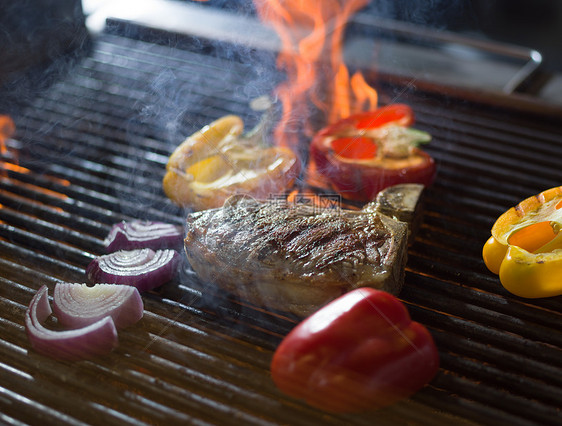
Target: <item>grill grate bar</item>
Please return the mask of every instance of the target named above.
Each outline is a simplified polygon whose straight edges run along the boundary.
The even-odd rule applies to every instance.
[[[424,308],[423,311],[417,306],[412,305],[412,309],[416,314],[416,319],[430,326],[440,330],[445,330],[452,333],[457,329],[457,335],[472,339],[478,342],[489,344],[494,341],[494,345],[504,350],[516,353],[524,359],[528,357],[546,364],[556,365],[560,365],[559,350],[553,349],[547,344],[526,339],[504,332],[500,329],[496,329],[461,318],[450,316],[445,318],[440,314],[436,312],[431,312]]]
[[[474,382],[461,379],[451,375],[440,375],[437,379],[436,386],[449,387],[461,387],[465,390],[465,394],[468,398],[485,404],[491,400],[498,401],[495,406],[507,412],[518,416],[518,420],[524,424],[524,420],[528,420],[530,425],[534,422],[546,424],[557,424],[559,417],[559,413],[556,408],[548,407],[506,392],[486,385],[479,382]],[[486,421],[482,423],[493,424]]]
[[[35,179],[31,178],[27,175],[21,175],[17,177],[25,183],[39,186],[45,190],[59,194],[63,194],[66,203],[71,203],[75,200],[80,200],[80,206],[86,217],[94,217],[101,212],[110,218],[110,222],[117,222],[122,218],[113,211],[118,208],[125,210],[136,211],[139,205],[135,202],[117,198],[115,195],[109,195],[105,193],[76,185],[70,185],[68,186],[48,181],[41,182],[41,178]],[[169,211],[164,211],[155,207],[149,206],[145,209],[145,214],[157,218],[165,220],[169,218]],[[156,206],[159,200],[154,200]],[[64,206],[59,200],[59,206]]]
[[[525,411],[533,408],[532,405],[539,406],[541,411],[549,412],[548,416],[552,419],[557,416],[557,404],[561,397],[559,388],[537,381],[526,379],[523,384],[520,377],[517,373],[510,373],[493,366],[484,365],[478,360],[473,360],[445,354],[441,359],[442,367],[447,370],[451,366],[457,374],[465,375],[477,380],[482,379],[478,382],[506,389],[510,389],[510,393],[515,393],[522,396],[522,399],[531,399],[539,401],[531,405],[525,400],[521,403],[528,407],[519,407],[519,412],[525,415]],[[490,380],[490,378],[496,378],[496,380]]]
[[[459,302],[468,303],[497,312],[500,315],[504,315],[508,318],[511,317],[516,324],[526,321],[548,328],[556,329],[559,320],[558,313],[555,308],[551,310],[547,309],[540,309],[535,305],[531,305],[512,297],[506,292],[502,294],[493,293],[481,288],[464,286],[453,281],[446,281],[442,274],[438,277],[419,275],[414,277],[410,274],[416,272],[415,264],[416,260],[413,260],[413,267],[409,266],[407,272],[407,277],[408,283],[421,289],[430,287],[432,291],[442,296],[451,298],[455,297]],[[479,278],[472,281],[475,282],[480,281],[487,284],[490,280],[488,275],[483,273]],[[498,282],[494,280],[492,290],[497,290]]]
[[[502,349],[488,347],[486,343],[477,342],[473,340],[467,341],[461,337],[453,335],[445,331],[433,329],[432,332],[436,339],[443,348],[447,348],[449,352],[456,355],[461,354],[467,359],[472,359],[492,365],[499,366],[508,373],[513,374],[517,374],[523,371],[527,372],[532,371],[532,379],[549,385],[549,389],[560,385],[560,368],[554,367],[547,363],[536,361],[530,357],[523,360],[518,356],[514,356],[512,352]],[[454,359],[449,359],[450,371],[454,371]],[[560,391],[556,391],[551,394],[547,395],[547,401]]]
[[[81,229],[87,241],[87,236],[92,234],[100,237],[105,235],[108,231],[104,226],[85,217],[72,214],[72,209],[69,211],[62,210],[58,203],[48,204],[38,202],[38,200],[32,200],[22,197],[20,192],[15,194],[12,192],[21,190],[21,186],[15,185],[9,185],[10,192],[7,192],[6,186],[0,184],[1,189],[0,194],[0,203],[6,208],[14,209],[15,211],[24,213],[30,216],[39,217],[51,223],[59,224],[62,223],[74,229]],[[62,203],[69,204],[67,200]]]

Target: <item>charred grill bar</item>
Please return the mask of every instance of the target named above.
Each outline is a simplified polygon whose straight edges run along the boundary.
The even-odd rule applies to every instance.
[[[24,312],[34,292],[44,283],[52,288],[57,280],[83,283],[86,264],[103,250],[102,241],[114,222],[132,217],[183,223],[184,213],[169,202],[160,187],[168,155],[184,136],[226,113],[235,113],[254,123],[258,119],[248,106],[247,82],[258,80],[257,91],[267,93],[275,86],[270,82],[259,82],[259,71],[214,51],[187,50],[105,33],[96,39],[88,54],[42,93],[2,108],[16,121],[17,131],[1,155],[0,191],[0,419],[4,423],[82,424],[99,418],[108,424],[149,424],[162,423],[221,424],[232,422],[247,424],[357,424],[449,424],[453,421],[487,424],[560,424],[562,397],[561,298],[530,300],[510,296],[484,267],[479,253],[496,217],[523,198],[560,184],[561,132],[560,115],[541,115],[533,111],[455,97],[381,81],[375,83],[385,103],[398,97],[416,110],[417,126],[435,137],[427,149],[438,163],[438,178],[427,194],[424,218],[418,237],[410,250],[402,297],[415,319],[430,327],[440,351],[441,369],[434,381],[410,400],[369,415],[329,416],[280,395],[269,378],[269,360],[279,340],[296,324],[296,318],[255,307],[201,284],[186,266],[175,280],[144,296],[146,316],[138,325],[120,333],[120,345],[110,357],[72,364],[60,363],[38,355],[31,350],[23,325]]]

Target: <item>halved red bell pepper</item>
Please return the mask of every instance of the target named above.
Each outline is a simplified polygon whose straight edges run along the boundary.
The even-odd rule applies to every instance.
[[[410,107],[403,104],[392,104],[373,111],[356,114],[335,123],[319,131],[312,140],[310,147],[310,154],[318,172],[328,180],[334,188],[345,198],[365,202],[373,200],[378,192],[389,186],[404,183],[418,183],[428,186],[432,183],[436,172],[435,163],[431,156],[417,147],[421,143],[428,143],[432,139],[428,133],[413,129],[414,115]]]
[[[279,345],[273,357],[271,367],[272,378],[280,390],[291,396],[304,399],[310,405],[331,412],[352,412],[372,410],[389,405],[416,392],[434,377],[439,367],[439,355],[431,335],[423,325],[412,321],[404,304],[391,294],[370,288],[359,288],[343,295],[315,313],[296,326]]]

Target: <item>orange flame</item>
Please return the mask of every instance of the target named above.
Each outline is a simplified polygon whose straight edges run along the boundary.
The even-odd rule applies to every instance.
[[[30,173],[30,170],[24,167],[20,166],[19,165],[7,162],[2,162],[2,167],[6,170],[7,170],[23,174],[27,174]]]
[[[7,149],[6,142],[15,132],[15,125],[13,121],[10,116],[4,115],[0,115],[0,155],[7,155]]]
[[[8,155],[7,140],[12,137],[16,130],[14,122],[9,116],[5,115],[0,115],[0,156],[4,157]],[[3,162],[5,167],[2,167],[2,175],[5,176],[7,167],[6,166],[7,163]]]
[[[294,128],[300,126],[306,136],[311,137],[315,130],[309,119],[314,112],[309,102],[319,111],[323,112],[325,121],[332,122],[359,111],[376,108],[378,99],[376,90],[368,85],[361,74],[357,73],[350,78],[349,72],[343,60],[343,36],[346,25],[351,15],[366,5],[369,0],[253,0],[258,14],[263,21],[273,26],[280,37],[282,48],[278,57],[277,66],[286,72],[287,80],[277,88],[277,95],[283,106],[283,114],[275,132],[276,141],[282,145],[292,147],[297,146],[299,136]]]

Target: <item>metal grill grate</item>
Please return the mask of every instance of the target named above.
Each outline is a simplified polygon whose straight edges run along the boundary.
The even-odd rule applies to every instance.
[[[562,399],[562,334],[560,330],[562,299],[526,300],[510,296],[484,268],[479,254],[495,218],[510,206],[530,195],[561,183],[562,127],[557,120],[507,108],[477,103],[381,83],[381,98],[389,102],[400,92],[400,101],[411,104],[417,115],[418,127],[435,135],[428,150],[439,163],[438,180],[428,192],[423,227],[409,254],[405,287],[401,297],[408,305],[414,319],[428,326],[438,343],[443,367],[432,383],[409,400],[369,415],[329,416],[279,394],[269,377],[269,361],[278,342],[295,324],[294,318],[260,309],[201,285],[186,266],[174,281],[144,296],[145,316],[138,325],[120,333],[120,346],[107,358],[70,364],[57,362],[33,353],[27,340],[23,324],[24,311],[36,290],[44,283],[52,289],[57,280],[83,282],[85,265],[103,250],[102,241],[113,223],[128,218],[146,218],[183,223],[183,212],[166,200],[160,185],[168,155],[184,137],[220,116],[231,112],[255,121],[247,100],[274,88],[274,83],[261,77],[260,70],[220,57],[103,34],[89,56],[14,116],[18,129],[2,159],[4,167],[0,181],[0,420],[5,423],[82,424],[86,423],[133,424],[189,423],[194,424],[393,424],[448,424],[465,420],[485,424],[560,424]]]

